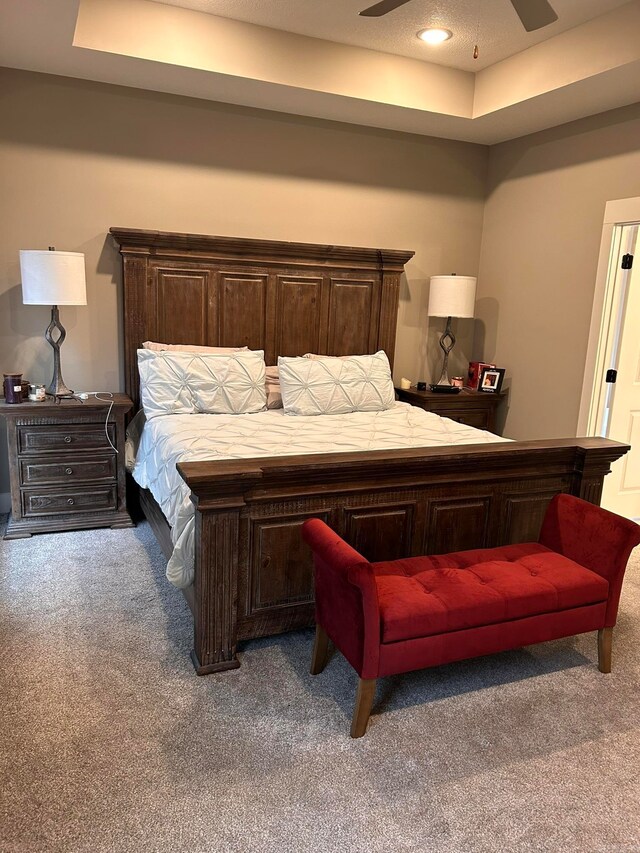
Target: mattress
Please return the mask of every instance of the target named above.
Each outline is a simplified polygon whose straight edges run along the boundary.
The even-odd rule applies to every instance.
[[[135,455],[132,475],[140,486],[151,491],[172,529],[173,552],[167,567],[167,579],[177,587],[184,588],[192,584],[194,565],[194,507],[190,500],[190,491],[176,470],[177,462],[249,458],[304,454],[345,452],[501,442],[507,440],[486,431],[463,425],[404,403],[397,402],[385,411],[316,416],[291,416],[278,409],[242,415],[198,414],[157,416],[144,425]]]

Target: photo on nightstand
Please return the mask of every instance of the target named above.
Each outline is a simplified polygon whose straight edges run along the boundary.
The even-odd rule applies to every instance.
[[[480,376],[480,380],[478,390],[482,392],[499,393],[501,389],[505,372],[504,368],[489,367],[483,369]]]
[[[479,390],[480,379],[483,371],[487,368],[496,368],[496,365],[492,363],[477,361],[469,362],[468,375],[466,385],[469,389],[475,391]]]

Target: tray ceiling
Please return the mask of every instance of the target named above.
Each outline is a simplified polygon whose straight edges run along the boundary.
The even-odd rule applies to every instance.
[[[330,41],[362,47],[470,71],[478,71],[525,49],[625,4],[629,0],[549,0],[560,19],[554,24],[529,34],[524,30],[509,0],[415,0],[381,18],[376,19],[360,17],[358,13],[375,0],[153,0],[162,3]],[[447,43],[434,47],[427,46],[416,38],[417,31],[429,26],[446,27],[454,32],[454,37]],[[473,60],[473,49],[477,38],[480,49],[478,60]]]
[[[0,64],[13,67],[378,128],[492,144],[640,100],[640,0],[551,0],[561,20],[535,33],[525,34],[508,0],[417,0],[381,19],[361,19],[356,12],[368,4],[359,0],[174,0],[170,3],[153,0],[23,0],[3,6],[0,34]],[[444,23],[457,34],[450,42],[436,49],[422,45],[414,36],[418,29],[430,23]],[[476,64],[469,58],[479,25],[480,58]],[[476,21],[477,8],[482,8],[482,20]]]

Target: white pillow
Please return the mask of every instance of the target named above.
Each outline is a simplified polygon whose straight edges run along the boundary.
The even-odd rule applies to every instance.
[[[280,384],[285,413],[295,415],[337,414],[360,411],[382,411],[394,406],[395,396],[388,358],[383,350],[371,355],[341,357],[297,358],[279,357],[278,361]]]
[[[142,406],[148,419],[165,414],[189,414],[196,413],[241,414],[262,411],[266,406],[264,351],[242,351],[231,354],[190,353],[174,351],[158,351],[138,349],[138,358]]]
[[[173,351],[197,353],[220,354],[231,354],[236,352],[249,350],[247,346],[237,347],[215,347],[185,344],[168,344],[150,341],[146,341],[141,344],[141,348],[156,351]]]

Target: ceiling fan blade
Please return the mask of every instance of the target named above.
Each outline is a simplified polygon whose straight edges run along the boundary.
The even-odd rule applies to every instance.
[[[546,26],[558,20],[557,15],[547,0],[510,0],[526,31],[531,32]]]
[[[360,16],[371,17],[380,17],[410,2],[410,0],[380,0],[382,1],[360,12]]]

